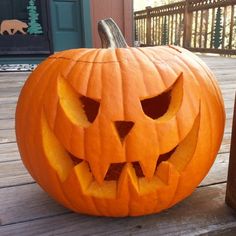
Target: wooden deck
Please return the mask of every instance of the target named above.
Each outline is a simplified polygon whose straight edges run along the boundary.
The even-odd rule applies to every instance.
[[[14,130],[14,116],[17,99],[20,90],[28,74],[26,73],[1,73],[0,76],[0,235],[69,235],[162,235],[199,235],[203,234],[210,235],[236,235],[236,212],[227,207],[224,202],[230,142],[233,105],[234,94],[236,90],[236,59],[226,58],[216,56],[212,57],[202,56],[202,58],[215,73],[218,80],[224,96],[227,118],[225,133],[223,142],[217,158],[214,165],[208,175],[192,195],[186,200],[174,207],[162,213],[143,217],[113,219],[115,218],[93,217],[73,213],[59,205],[44,192],[41,189],[28,174],[21,161],[17,148]]]

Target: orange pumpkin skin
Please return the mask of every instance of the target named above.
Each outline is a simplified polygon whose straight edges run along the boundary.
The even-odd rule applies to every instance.
[[[18,146],[23,162],[33,177],[46,192],[63,205],[77,212],[95,215],[112,216],[135,216],[156,213],[168,208],[190,195],[206,174],[213,163],[221,143],[225,120],[225,115],[222,97],[213,75],[203,62],[187,50],[170,46],[148,48],[92,49],[76,49],[57,53],[46,60],[32,73],[21,91],[16,112],[16,133]],[[81,101],[86,98],[100,105],[98,109],[85,111],[85,104]],[[124,123],[128,132],[123,136],[118,133],[123,131],[119,125]],[[118,174],[113,174],[113,169],[120,169]],[[162,114],[157,113],[166,106]],[[163,101],[169,97],[169,102]],[[87,117],[93,116],[92,121]]]

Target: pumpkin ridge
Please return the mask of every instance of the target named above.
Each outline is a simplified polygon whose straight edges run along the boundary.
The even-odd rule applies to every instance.
[[[86,90],[84,95],[88,97],[93,98],[92,96],[94,96],[94,100],[96,95],[97,101],[99,97],[101,101],[102,95],[102,74],[103,66],[102,64],[92,63],[90,67],[90,72],[88,75],[88,80]],[[104,56],[104,52],[103,54],[99,49],[94,56],[93,59],[94,60],[98,59],[96,58],[101,58],[101,61]],[[101,57],[102,55],[102,59]]]
[[[154,71],[159,75],[155,78],[159,78],[161,82],[161,85],[159,81],[157,86],[159,90],[163,91],[167,89],[166,83],[165,82],[162,78],[162,74],[160,72],[159,68],[155,64],[146,53],[143,52],[142,49],[138,48],[134,48],[131,50],[135,58],[138,62],[142,72],[142,68],[144,65],[145,64],[141,61],[144,59],[140,59],[136,54],[136,50],[137,51],[142,55],[143,55],[151,62],[154,69]],[[148,94],[150,94],[150,91],[149,93],[150,87],[148,90],[148,86],[146,81],[149,81],[146,78],[145,74],[144,73],[142,77],[143,79],[143,83],[145,84],[146,90],[147,91],[149,92]],[[160,88],[161,86],[161,90]]]
[[[82,95],[86,96],[87,91],[88,81],[90,77],[91,69],[93,66],[93,64],[82,64],[75,63],[73,67],[71,69],[67,76],[68,83],[73,87],[75,91]]]
[[[151,64],[153,64],[160,75],[160,77],[162,81],[165,86],[165,90],[169,88],[168,87],[163,78],[165,78],[165,76],[163,76],[163,74],[162,69],[161,71],[157,65],[156,67],[155,61],[151,59],[151,56],[150,58],[149,53],[152,54],[154,54],[154,52],[148,48],[137,48],[138,50],[139,51],[153,63]],[[173,72],[174,72],[176,78],[178,77],[178,73],[167,63],[160,57],[158,53],[155,53],[155,56],[167,66],[168,66],[169,69]],[[162,48],[160,47],[161,48],[154,47],[154,51],[156,48],[156,50]],[[148,54],[145,52],[148,51]]]
[[[32,99],[33,98],[35,94],[34,91],[37,90],[37,86],[39,85],[41,81],[40,81],[44,74],[46,74],[48,68],[51,68],[56,61],[57,60],[52,60],[54,61],[50,61],[50,63],[46,64],[46,60],[44,63],[47,65],[43,69],[45,70],[41,72],[39,69],[40,68],[36,68],[34,76],[32,73],[23,88],[20,97],[25,96],[26,91],[24,90],[27,89],[28,84],[32,81],[32,83],[34,82],[34,84],[32,88],[31,86],[29,93],[30,91],[29,99],[26,101],[29,103],[31,103]],[[25,111],[22,113],[26,116],[31,108],[29,105],[25,105]],[[35,73],[39,73],[41,75],[38,77],[36,77],[37,74]],[[37,78],[37,81],[33,81],[36,79],[33,79],[33,76]],[[24,130],[26,130],[24,126],[24,129],[22,128]],[[17,108],[18,110],[18,105]],[[26,123],[25,126],[27,125]],[[42,64],[41,66],[43,66]],[[17,119],[16,120],[17,122]]]
[[[122,111],[123,115],[123,119],[126,120],[126,117],[127,119],[125,112],[126,114],[125,109],[126,111],[124,99],[125,98],[125,94],[124,89],[125,91],[124,82],[124,78],[122,74],[122,63],[118,63],[120,70],[119,69],[120,74],[119,72],[119,76],[118,80],[119,78],[121,82],[121,89],[122,87],[121,94],[122,102],[121,102],[123,105],[123,109]],[[116,57],[119,58],[119,52],[121,51],[116,50]]]
[[[151,61],[156,70],[159,74],[160,75],[160,79],[161,79],[163,84],[164,84],[165,89],[164,90],[168,89],[166,84],[164,80],[162,79],[162,75],[158,67],[159,66],[156,66],[154,62],[146,52],[148,50],[146,47],[146,51],[144,48],[144,50],[140,48],[137,48],[138,51],[142,53],[142,55],[143,55],[150,61]]]
[[[45,93],[45,89],[48,87],[50,80],[47,80],[43,81],[45,83],[44,86],[46,88],[39,90],[37,86],[42,86],[42,78],[44,78],[44,75],[49,72],[47,71],[50,69],[59,67],[58,66],[57,61],[55,60],[51,62],[45,70],[39,77],[40,78],[32,89],[32,97],[34,98],[28,99],[29,103],[24,113],[26,117],[30,112],[28,111],[32,110],[32,106],[30,105],[31,101],[34,105],[35,101],[35,100],[34,96],[40,92],[40,93],[41,96],[37,96],[37,104],[41,104],[43,101],[43,96]],[[37,167],[33,167],[35,166],[32,164],[33,159],[28,158],[27,163],[31,166],[31,170],[33,173],[36,179],[37,181],[38,179]],[[29,123],[27,122],[26,121],[23,127],[25,131],[24,134],[25,136],[25,133],[31,133],[32,137],[36,136],[35,135],[34,131],[29,129]],[[30,152],[28,144],[28,142],[25,142],[25,146],[24,151],[25,149],[28,154],[28,156],[30,156],[29,152]],[[36,78],[31,75],[32,76],[31,79]],[[52,69],[51,74],[53,74],[53,70]],[[28,117],[24,118],[27,119],[27,118]]]
[[[172,59],[174,55],[176,59],[177,54],[178,55],[180,54],[175,51],[174,53],[171,53],[172,49],[167,46],[162,46],[158,47],[154,47],[154,49],[152,52],[152,49],[151,51],[149,47],[149,49],[151,54],[155,54],[153,55],[158,56],[158,59],[167,66],[168,66],[169,70],[170,68],[175,75],[176,73],[176,77],[180,74],[178,73],[183,73],[183,68],[181,68],[181,71],[176,70],[176,68],[170,65],[167,61],[167,64],[164,58],[163,60],[160,56],[157,55],[161,54],[165,54],[163,55],[169,54],[171,59]],[[139,50],[143,50],[141,47]],[[180,55],[182,56],[181,53]],[[154,51],[155,50],[155,52],[153,52]]]
[[[138,67],[142,73],[142,79],[141,79],[145,89],[145,94],[149,94],[149,90],[151,89],[148,89],[148,86],[146,82],[146,78],[145,74],[144,74],[142,69],[143,65],[143,61],[142,63],[140,58],[139,60],[139,57],[136,56],[136,51],[139,51],[135,48],[132,48],[130,51],[130,53],[134,59],[135,59],[137,64],[138,64]],[[155,69],[155,71],[159,76],[160,77],[162,76],[160,75],[158,70],[155,67],[155,65],[153,65]],[[165,88],[165,84],[163,82],[163,84]]]
[[[94,73],[94,71],[95,63],[93,63],[91,68],[90,68],[91,70],[89,74],[89,77],[87,81],[86,91],[85,92],[86,96],[88,96],[88,92],[91,85],[90,84],[91,79]],[[93,60],[97,60],[95,59],[97,58],[101,55],[98,54],[100,54],[100,50],[98,50],[94,52],[93,56]],[[100,77],[97,75],[100,79],[102,77]],[[88,54],[87,55],[88,57]]]
[[[139,59],[138,61],[137,58],[135,54],[135,49],[131,48],[132,49],[128,50],[129,56],[129,58],[131,58],[132,63],[135,63],[135,68],[136,66],[138,67],[138,71],[144,75],[142,68],[142,66]],[[137,83],[139,84],[138,87],[141,87],[143,92],[145,95],[149,93],[148,92],[147,85],[146,85],[144,76],[140,76],[142,77],[141,80],[138,76],[138,81]],[[140,91],[138,91],[138,94],[140,94]]]
[[[26,119],[25,117],[28,113],[31,107],[29,104],[31,103],[32,99],[31,99],[34,95],[33,91],[36,89],[40,81],[40,78],[43,78],[44,73],[46,73],[47,69],[51,67],[49,66],[55,62],[55,60],[51,61],[49,62],[51,63],[44,61],[34,72],[34,77],[38,78],[35,82],[35,78],[33,81],[33,75],[31,74],[29,79],[26,82],[22,89],[20,94],[19,99],[24,99],[25,95],[25,93],[29,92],[29,99],[24,103],[18,103],[16,109],[16,118],[15,122],[16,130],[16,137],[19,150],[21,151],[22,159],[28,170],[32,170],[32,166],[30,159],[26,160],[28,155],[22,155],[23,151],[27,153],[28,153],[27,143],[21,142],[20,133],[25,131],[28,124],[27,123],[23,124],[20,124]],[[34,171],[30,171],[36,180],[37,178],[33,172]],[[40,71],[41,67],[44,68],[42,72]],[[35,76],[39,73],[39,77]],[[29,84],[33,82],[33,85]],[[28,87],[30,87],[30,91],[29,89]],[[20,116],[21,118],[18,117]]]

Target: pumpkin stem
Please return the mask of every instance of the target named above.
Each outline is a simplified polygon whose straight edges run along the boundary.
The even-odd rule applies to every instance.
[[[98,32],[101,40],[102,46],[102,48],[127,48],[128,46],[122,33],[118,26],[111,17],[107,19],[105,19],[98,22]]]

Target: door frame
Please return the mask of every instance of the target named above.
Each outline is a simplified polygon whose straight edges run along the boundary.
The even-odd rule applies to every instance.
[[[90,4],[90,0],[76,0],[79,1],[80,9],[80,20],[79,24],[81,25],[81,33],[82,43],[81,47],[90,48],[91,48],[93,44],[92,41],[92,30],[91,17]],[[54,30],[52,24],[52,17],[53,5],[54,1],[61,1],[59,0],[51,0],[49,2],[51,3],[49,4],[50,10],[50,15],[51,21],[50,19],[51,24],[50,26],[51,28],[52,38],[53,52],[55,52],[55,49],[53,44],[54,40],[53,41],[54,35]],[[64,0],[60,0],[62,1]]]
[[[82,21],[83,39],[83,46],[89,48],[91,48],[93,46],[92,39],[92,28],[91,15],[91,11],[90,0],[80,0],[81,2],[81,11]]]

